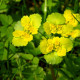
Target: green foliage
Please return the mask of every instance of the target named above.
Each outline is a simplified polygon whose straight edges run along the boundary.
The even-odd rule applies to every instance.
[[[6,26],[10,25],[13,21],[11,16],[10,15],[0,14],[0,20],[4,26]]]
[[[8,0],[3,0],[5,1],[1,0],[0,3],[0,13],[7,12],[8,10],[8,8],[7,3],[10,1]]]
[[[28,73],[27,77],[26,75],[27,79],[28,80],[44,80],[45,73],[41,67],[38,67],[34,69],[31,69],[31,71],[29,70],[30,68],[28,68],[26,69]],[[32,68],[34,67],[30,67]]]
[[[48,35],[44,32],[43,25],[43,23],[45,20],[50,23],[57,25],[65,25],[66,23],[64,16],[62,14],[66,8],[73,10],[78,15],[74,16],[77,21],[80,22],[80,9],[79,11],[80,6],[80,2],[77,0],[46,0],[47,2],[45,5],[45,0],[44,1],[43,3],[43,0],[0,0],[0,80],[53,80],[53,73],[55,74],[56,78],[56,80],[80,80],[80,37],[70,40],[69,39],[67,40],[63,39],[62,42],[69,52],[67,54],[65,57],[61,57],[57,55],[57,53],[52,52],[54,53],[45,54],[45,55],[41,53],[39,43],[40,45],[40,41],[45,38],[51,38],[51,40],[54,36],[58,36],[58,34],[53,35],[55,34]],[[33,40],[30,42],[29,42],[27,46],[23,47],[14,47],[16,46],[12,45],[13,31],[15,30],[19,30],[23,31],[23,28],[20,22],[21,17],[25,15],[27,15],[30,17],[31,23],[32,23],[34,27],[38,28],[38,34],[34,35],[33,36]],[[80,30],[80,23],[75,27],[73,27],[69,25],[64,29],[64,32],[70,32],[72,29],[76,30],[76,29]],[[49,66],[51,63],[52,67],[52,68],[54,71],[52,74]],[[46,15],[45,13],[45,6],[46,8]],[[72,51],[69,50],[73,47]],[[61,36],[63,35],[59,35],[59,37]],[[37,14],[35,13],[38,12]],[[41,23],[42,20],[42,25]],[[46,18],[47,16],[47,20]],[[30,15],[31,14],[33,15]],[[73,43],[75,44],[72,44]]]
[[[27,60],[32,60],[33,59],[33,55],[29,54],[20,53],[19,55],[23,58]]]
[[[38,57],[34,57],[32,63],[36,65],[38,65],[39,61]]]

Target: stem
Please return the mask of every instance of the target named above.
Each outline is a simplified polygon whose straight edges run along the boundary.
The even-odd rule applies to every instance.
[[[56,79],[53,66],[50,64],[49,66],[51,71],[52,77],[53,80],[57,80]]]
[[[8,61],[9,57],[9,52],[10,42],[8,42],[8,48],[7,59],[7,64],[8,74],[8,78],[10,78],[10,74],[9,67],[9,59]]]
[[[35,9],[38,14],[39,12],[37,6],[36,0],[33,0]]]
[[[80,23],[73,14],[71,15]]]
[[[44,35],[39,31],[38,31],[41,35],[47,39],[45,35]]]
[[[76,13],[79,9],[79,0],[75,0],[74,5],[74,12]]]
[[[20,80],[22,80],[22,73],[21,62],[20,58],[19,58],[16,60],[17,62],[19,72]]]
[[[44,22],[45,22],[47,14],[47,0],[45,0],[44,5]]]

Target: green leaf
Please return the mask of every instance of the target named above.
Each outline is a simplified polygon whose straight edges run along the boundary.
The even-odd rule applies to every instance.
[[[49,15],[48,14],[47,21],[47,22],[51,22],[50,23],[58,25],[59,24],[64,24],[65,23],[65,19],[63,15],[59,13],[53,13]]]
[[[2,49],[4,47],[4,43],[2,42],[0,42],[0,49]]]
[[[4,14],[0,14],[0,20],[4,26],[6,26],[10,25],[13,21],[12,17],[9,15]]]
[[[30,54],[37,55],[41,54],[41,52],[39,46],[37,48],[31,49],[28,51],[32,53]]]
[[[34,57],[32,61],[33,64],[38,65],[39,62],[39,58],[38,57]]]
[[[44,59],[45,59],[47,63],[51,64],[55,65],[53,64],[57,64],[61,63],[62,59],[63,61],[63,58],[58,56],[56,52],[52,53],[49,54],[45,55],[44,54]]]
[[[7,32],[7,27],[6,26],[2,26],[1,29],[1,37],[3,37],[7,34],[6,30]]]
[[[3,56],[2,60],[7,60],[7,49],[4,49]]]
[[[7,49],[2,48],[1,50],[0,48],[0,60],[7,60]]]
[[[39,67],[38,67],[35,69],[31,70],[27,69],[27,71],[28,71],[26,75],[28,77],[25,79],[30,80],[44,80],[45,72],[44,73],[43,68]],[[33,68],[33,67],[32,66],[32,68]]]
[[[16,51],[15,45],[14,47],[11,43],[10,48],[10,49],[14,54]]]
[[[29,54],[19,53],[21,57],[27,60],[32,60],[33,59],[33,55],[31,54]]]
[[[7,37],[10,42],[12,42],[13,34],[12,35],[13,31],[13,27],[11,26],[7,28]]]
[[[33,42],[30,42],[27,44],[28,45],[24,47],[25,52],[26,50],[27,49],[34,49],[35,47],[34,43]]]
[[[2,60],[3,56],[4,48],[0,49],[0,60]]]
[[[35,46],[33,42],[29,42],[29,43],[25,48],[24,46],[24,50],[26,53],[30,53],[36,56],[37,55],[41,54],[41,52],[39,46],[35,48]]]
[[[8,4],[3,3],[1,4],[0,2],[0,13],[6,12],[8,10],[7,5]]]

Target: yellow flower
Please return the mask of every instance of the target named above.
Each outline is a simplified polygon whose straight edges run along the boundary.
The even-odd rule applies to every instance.
[[[12,44],[15,46],[19,46],[17,47],[21,46],[25,46],[29,43],[28,42],[27,40],[23,38],[19,38],[13,37],[12,42]]]
[[[69,24],[73,25],[73,27],[76,27],[78,25],[78,21],[73,17],[69,22]]]
[[[27,16],[23,16],[21,19],[21,25],[23,26],[25,30],[29,27],[30,23],[30,18]]]
[[[58,37],[54,37],[53,40],[54,47],[54,51],[56,51],[58,56],[66,56],[66,48],[61,44],[60,39],[62,39]]]
[[[16,37],[22,37],[20,36],[24,35],[24,31],[17,30],[13,32],[13,36]]]
[[[65,20],[66,18],[66,23],[70,23],[69,24],[74,26],[72,27],[76,27],[78,25],[78,21],[74,18],[75,16],[75,14],[72,14],[71,10],[65,10],[63,16],[64,14]]]
[[[56,25],[46,22],[43,24],[44,31],[48,34],[52,34],[51,33],[55,34],[56,32]]]
[[[29,30],[30,33],[33,34],[37,34],[38,33],[38,29],[34,27],[30,27]]]
[[[45,39],[40,42],[40,49],[43,54],[47,54],[53,51],[57,53],[58,56],[66,56],[66,52],[69,52],[73,47],[72,41],[70,39],[62,37],[61,38],[57,37],[52,38],[54,39],[47,39],[49,40]]]
[[[60,47],[58,51],[57,50],[57,55],[60,56],[66,56],[66,47],[65,49],[62,45],[61,49]]]
[[[44,30],[47,34],[51,34],[50,24],[51,23],[45,22],[43,25]]]
[[[59,49],[60,45],[60,38],[59,37],[55,37],[53,38],[54,50],[57,51]]]
[[[62,30],[62,31],[61,35],[65,37],[68,37],[72,31],[73,30],[73,26],[69,24],[65,24],[67,25],[63,25]]]
[[[14,31],[13,34],[12,44],[15,46],[26,46],[30,40],[31,41],[33,38],[33,36],[23,31]]]
[[[71,10],[67,9],[66,11],[65,9],[63,16],[65,17],[66,21],[67,22],[73,18],[71,17],[73,17],[71,13],[72,13]]]
[[[67,51],[68,53],[73,47],[72,41],[70,39],[62,37],[61,38],[57,37],[55,37],[54,36],[53,41],[54,49],[53,47],[54,51],[56,51],[59,57],[60,56],[65,56]]]
[[[26,41],[30,41],[33,40],[33,36],[25,32],[23,36],[20,37],[26,39],[28,40]]]
[[[48,39],[47,42],[47,48],[46,49],[47,53],[51,52],[53,49],[53,40],[52,39]]]
[[[47,54],[46,48],[47,46],[47,39],[45,39],[41,41],[40,44],[40,49],[43,54]]]
[[[77,30],[73,30],[71,34],[70,34],[72,38],[75,38],[80,36],[80,30],[76,29]]]
[[[59,34],[61,34],[62,33],[62,29],[63,25],[56,25],[58,35]]]
[[[56,26],[52,24],[50,24],[50,27],[51,33],[55,34],[56,32]]]
[[[40,49],[43,54],[47,54],[53,50],[53,42],[52,41],[54,40],[50,39],[47,39],[49,40],[45,39],[41,41],[40,44]]]

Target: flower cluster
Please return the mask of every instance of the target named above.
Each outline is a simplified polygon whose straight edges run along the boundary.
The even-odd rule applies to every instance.
[[[66,56],[66,52],[68,52],[73,48],[73,44],[71,40],[68,38],[63,37],[59,38],[60,37],[55,37],[51,39],[43,39],[40,43],[40,49],[43,54],[47,54],[52,52],[56,52],[58,56]]]
[[[14,28],[16,30],[13,32],[13,36],[12,43],[14,46],[26,46],[27,45],[29,41],[33,40],[33,35],[38,33],[38,28],[40,27],[42,18],[41,17],[39,14],[33,14],[28,17],[29,16],[23,16],[21,19],[21,21],[18,21]]]
[[[65,10],[63,15],[59,13],[53,13],[49,15],[48,16],[46,21],[43,25],[44,30],[49,36],[52,32],[52,34],[59,34],[64,37],[70,37],[75,38],[80,36],[80,31],[77,26],[78,26],[78,21],[80,21],[78,17],[79,16],[80,16],[79,14],[75,14],[70,11],[72,10]],[[75,27],[76,27],[76,28],[75,29]],[[76,34],[75,35],[75,33],[76,33]]]
[[[40,45],[40,49],[43,54],[44,54],[44,59],[48,62],[46,63],[53,64],[57,64],[61,62],[62,60],[62,56],[66,56],[66,53],[72,50],[73,46],[73,41],[71,41],[75,39],[75,38],[80,36],[80,30],[78,29],[79,25],[78,23],[80,20],[79,18],[80,16],[79,14],[75,14],[70,10],[66,10],[65,9],[64,14],[57,13],[53,13],[49,15],[48,16],[45,23],[43,25],[44,30],[49,37],[47,38],[49,39],[43,38],[45,39],[41,40]]]
[[[67,55],[66,54],[66,53],[72,50],[73,46],[73,41],[75,38],[80,36],[80,30],[79,25],[80,27],[79,23],[80,19],[80,14],[75,14],[70,10],[66,10],[65,9],[64,14],[56,13],[58,12],[54,13],[53,13],[49,15],[48,16],[45,23],[43,23],[43,28],[47,35],[44,36],[48,38],[46,39],[47,38],[43,38],[43,40],[41,40],[39,47],[41,52],[42,52],[43,55],[44,53],[44,59],[48,62],[46,63],[53,64],[57,64],[61,62],[62,61],[62,57]],[[14,28],[16,30],[13,32],[13,36],[12,43],[14,46],[26,46],[28,43],[29,42],[32,40],[33,40],[33,35],[38,33],[38,30],[41,24],[41,20],[42,20],[41,16],[38,14],[33,14],[29,16],[23,16],[20,21],[17,22]]]

